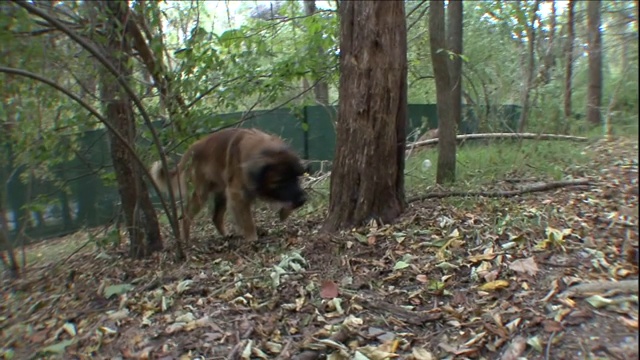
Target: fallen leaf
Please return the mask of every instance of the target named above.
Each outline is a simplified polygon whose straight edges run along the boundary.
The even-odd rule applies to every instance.
[[[417,280],[422,283],[426,283],[428,280],[427,276],[423,274],[420,274],[416,276],[416,280]]]
[[[337,297],[339,293],[339,290],[337,284],[332,281],[327,280],[323,280],[321,284],[320,295],[322,298],[327,299],[331,299]]]
[[[66,340],[55,344],[50,345],[40,350],[39,353],[43,355],[50,354],[62,354],[64,353],[66,348],[74,343],[74,340]]]
[[[358,351],[364,355],[369,359],[374,360],[383,360],[391,358],[395,358],[399,357],[399,355],[383,350],[379,347],[369,346],[358,348]]]
[[[544,330],[549,333],[554,332],[558,332],[563,330],[563,328],[562,324],[556,321],[552,320],[544,320],[543,322]]]
[[[539,270],[535,261],[534,257],[530,257],[525,259],[519,259],[512,262],[509,266],[510,269],[516,272],[521,273],[526,273],[532,276],[535,276]]]
[[[396,263],[393,268],[393,270],[398,270],[406,268],[410,266],[410,264],[404,261],[401,260],[397,262]]]
[[[130,284],[120,284],[116,285],[112,285],[105,287],[104,292],[104,296],[108,299],[114,295],[120,295],[125,293],[134,288],[134,286]]]
[[[497,280],[487,283],[486,283],[480,286],[479,289],[485,291],[491,291],[496,290],[507,287],[509,286],[509,282],[505,280]]]
[[[414,347],[413,349],[412,347],[412,352],[411,356],[416,360],[432,360],[435,358],[434,357],[431,352],[430,352],[423,348],[418,347]]]
[[[517,336],[512,340],[507,349],[502,355],[501,360],[517,360],[524,351],[526,347],[527,342],[525,338],[521,336]]]

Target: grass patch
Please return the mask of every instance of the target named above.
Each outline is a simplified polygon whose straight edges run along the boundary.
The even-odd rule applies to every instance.
[[[28,267],[42,265],[48,263],[52,263],[63,260],[84,245],[90,240],[90,232],[86,230],[82,230],[67,236],[55,239],[48,239],[25,247],[25,259]],[[22,248],[16,245],[15,252],[20,268],[24,267],[22,252]],[[96,246],[95,241],[91,241],[91,243],[84,247],[82,251],[93,250]],[[96,236],[103,236],[101,234]]]
[[[471,190],[506,179],[525,179],[529,178],[553,180],[559,180],[566,176],[568,168],[589,164],[590,157],[584,150],[584,145],[566,141],[537,141],[525,140],[521,142],[509,140],[499,140],[482,143],[478,142],[465,144],[457,149],[456,181],[455,185],[458,190]],[[408,194],[422,193],[435,184],[438,152],[436,148],[422,150],[407,160],[406,169],[406,188]],[[428,170],[423,169],[422,164],[427,159],[431,160],[432,165]]]
[[[454,185],[456,190],[477,190],[505,179],[532,179],[552,181],[564,178],[570,173],[575,174],[576,170],[587,169],[593,156],[585,150],[585,144],[567,141],[548,141],[526,140],[521,142],[510,140],[493,140],[491,141],[474,141],[458,147],[457,152],[456,182]],[[437,147],[416,152],[407,160],[405,168],[405,188],[408,197],[428,192],[436,183],[437,158],[438,154]],[[327,206],[329,195],[329,177],[314,185],[311,194],[310,201],[300,210],[302,214],[314,212]],[[455,201],[456,205],[464,207],[477,205],[478,198],[455,198],[442,201]],[[484,199],[485,206],[499,208],[504,206],[504,199]],[[431,167],[425,170],[422,163],[427,159],[431,161]]]

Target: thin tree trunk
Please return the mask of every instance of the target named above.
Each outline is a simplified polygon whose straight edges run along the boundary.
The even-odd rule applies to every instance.
[[[568,14],[567,27],[567,42],[565,51],[566,65],[564,97],[564,109],[565,121],[569,122],[572,117],[572,81],[573,59],[573,48],[575,37],[575,18],[574,20],[575,12],[575,0],[569,0],[567,7]]]
[[[448,48],[455,54],[449,65],[449,70],[451,85],[452,86],[451,93],[452,100],[451,115],[458,129],[460,128],[462,120],[462,61],[461,57],[463,50],[463,1],[450,1],[447,9],[448,23],[448,30],[447,34],[448,40]]]
[[[454,99],[451,95],[452,86],[448,62],[448,58],[446,42],[444,1],[440,0],[430,2],[429,26],[430,46],[433,69],[435,76],[437,103],[439,138],[438,146],[439,148],[436,181],[438,184],[442,184],[455,181],[456,155],[456,123],[452,112]]]
[[[341,27],[340,50],[340,93],[339,118],[337,124],[337,144],[330,186],[329,213],[324,225],[324,230],[333,231],[360,225],[371,219],[385,223],[391,222],[403,212],[406,206],[404,191],[404,157],[406,138],[407,110],[407,46],[404,1],[349,1],[340,4]]]
[[[588,31],[588,46],[589,80],[587,100],[587,121],[591,124],[599,126],[602,122],[601,108],[602,104],[602,44],[600,28],[600,0],[592,0],[587,3]]]
[[[9,231],[7,218],[5,209],[3,205],[2,195],[2,191],[0,191],[0,246],[2,246],[7,255],[8,259],[4,259],[4,253],[2,256],[4,265],[6,266],[9,271],[10,276],[14,278],[18,278],[20,271],[19,266],[15,254],[15,249],[9,238]]]
[[[315,100],[318,104],[325,105],[329,105],[329,90],[327,81],[319,81],[314,87]],[[317,9],[316,7],[315,0],[304,0],[305,12],[306,16],[311,16],[316,13]],[[317,53],[320,59],[324,54],[324,49],[320,46],[318,46]]]
[[[552,0],[551,9],[551,13],[549,19],[549,27],[550,27],[548,39],[543,59],[543,65],[540,72],[542,84],[547,85],[551,80],[551,74],[555,65],[556,61],[555,51],[554,53],[555,46],[556,36],[555,36],[557,24],[556,1]]]
[[[535,40],[536,42],[535,31],[536,31],[534,26],[537,18],[537,14],[540,2],[539,0],[536,0],[531,16],[531,21],[526,23],[527,51],[526,78],[522,96],[522,110],[519,122],[518,132],[523,132],[527,124],[530,105],[530,96],[533,85],[533,81],[535,70]]]
[[[130,240],[130,256],[137,258],[145,257],[158,250],[162,249],[158,220],[150,199],[146,186],[143,181],[138,166],[115,136],[110,132],[111,155],[117,180],[124,214]],[[106,54],[123,77],[127,78],[131,76],[131,69],[128,60],[131,48],[127,37],[120,24],[125,24],[129,15],[126,1],[101,2],[108,20],[107,30],[108,34]],[[102,77],[102,99],[106,106],[106,117],[112,121],[112,125],[133,145],[136,131],[131,102],[128,96],[120,87],[112,75],[104,71]]]

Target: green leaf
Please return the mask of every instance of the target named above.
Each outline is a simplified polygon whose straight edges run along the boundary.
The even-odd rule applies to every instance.
[[[400,260],[394,265],[393,270],[400,270],[406,268],[410,266],[410,264],[404,261]]]
[[[53,344],[41,349],[39,352],[41,355],[52,354],[57,354],[59,355],[64,353],[66,348],[74,343],[74,340],[69,339],[55,344]]]
[[[118,285],[112,285],[105,287],[104,292],[105,297],[108,299],[114,295],[121,295],[134,288],[134,286],[130,284],[120,284]]]

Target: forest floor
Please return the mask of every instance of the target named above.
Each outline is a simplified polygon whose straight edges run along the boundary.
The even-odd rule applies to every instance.
[[[188,262],[174,263],[168,239],[167,250],[144,262],[127,259],[126,243],[113,250],[84,249],[70,257],[33,263],[19,280],[4,280],[0,309],[1,343],[5,358],[25,359],[45,357],[75,359],[197,359],[317,359],[332,354],[330,359],[518,359],[629,359],[638,357],[638,142],[622,140],[581,145],[591,159],[583,165],[564,169],[564,177],[589,179],[590,185],[575,186],[505,198],[433,199],[413,202],[399,221],[391,226],[373,226],[330,236],[317,231],[325,214],[321,211],[279,223],[273,213],[259,213],[257,222],[267,233],[257,242],[221,241],[205,215],[197,227],[196,241],[188,251]],[[505,176],[481,190],[507,190],[526,185]],[[39,245],[37,253],[48,253]],[[536,178],[533,183],[550,179]]]

